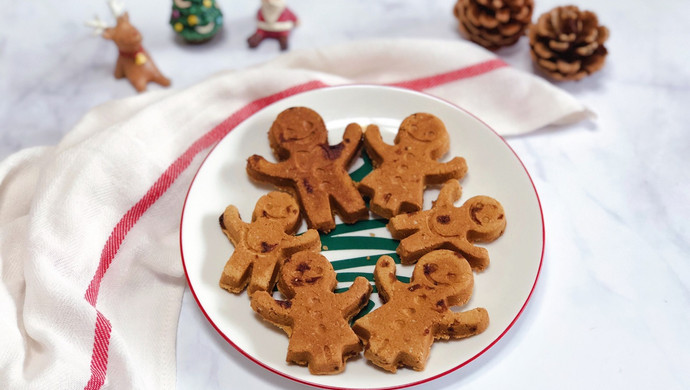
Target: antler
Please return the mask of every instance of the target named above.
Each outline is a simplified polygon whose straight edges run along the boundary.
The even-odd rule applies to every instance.
[[[124,9],[124,3],[118,0],[108,0],[107,2],[113,16],[117,19],[123,13]]]
[[[86,26],[94,28],[93,35],[97,36],[102,34],[106,28],[110,27],[96,15],[93,19],[86,22],[85,23]]]
[[[93,19],[85,22],[86,26],[94,28],[93,34],[97,36],[102,34],[106,28],[112,27],[103,21],[96,15]],[[116,19],[124,13],[124,3],[118,0],[107,0],[108,6],[112,14]]]

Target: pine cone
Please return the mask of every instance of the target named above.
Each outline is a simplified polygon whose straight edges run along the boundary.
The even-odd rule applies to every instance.
[[[604,26],[600,26],[596,14],[589,11],[581,11],[575,6],[556,7],[556,8],[540,16],[535,25],[530,26],[528,34],[530,41],[532,59],[537,66],[555,80],[579,80],[588,75],[597,71],[603,67],[607,51],[603,44],[609,36],[609,30]]]
[[[454,9],[454,13],[459,23],[459,30],[471,40],[491,50],[497,49],[501,47],[513,45],[524,34],[525,30],[530,23],[534,6],[533,0],[458,0]]]

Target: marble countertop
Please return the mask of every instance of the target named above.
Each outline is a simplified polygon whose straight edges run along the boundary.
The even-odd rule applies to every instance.
[[[513,328],[490,350],[459,370],[417,388],[430,389],[456,389],[519,388],[690,389],[690,206],[690,53],[686,46],[690,38],[690,3],[680,0],[609,2],[581,0],[576,5],[596,12],[611,32],[608,62],[601,72],[582,81],[558,84],[596,112],[598,119],[506,139],[531,174],[542,201],[547,241],[541,275],[529,304]],[[105,2],[66,3],[45,1],[5,2],[0,7],[0,160],[19,149],[57,143],[89,109],[105,102],[136,94],[127,82],[113,79],[114,56],[112,43],[90,35],[83,22],[97,14],[108,16]],[[226,20],[223,34],[205,45],[191,46],[180,43],[168,25],[171,2],[158,0],[126,4],[134,23],[142,32],[147,48],[177,89],[190,86],[221,70],[239,69],[271,59],[281,54],[276,42],[267,42],[255,50],[247,50],[245,40],[253,31],[257,1],[218,1]],[[460,39],[452,12],[453,1],[292,1],[288,3],[303,21],[290,40],[291,49],[310,48],[366,38],[405,37]],[[303,387],[257,366],[226,343],[207,322],[190,293],[185,292],[178,331],[178,388],[232,388],[295,389]],[[513,67],[534,73],[524,37],[519,44],[496,53]],[[535,16],[563,3],[553,0],[538,0]]]

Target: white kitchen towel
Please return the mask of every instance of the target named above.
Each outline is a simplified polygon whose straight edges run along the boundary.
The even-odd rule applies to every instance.
[[[569,95],[538,77],[513,69],[490,52],[464,41],[385,40],[352,43],[326,49],[295,51],[263,65],[239,71],[226,71],[188,89],[159,91],[105,104],[91,111],[57,145],[23,150],[0,163],[0,382],[3,388],[40,389],[169,389],[175,387],[175,337],[185,280],[179,250],[179,220],[186,192],[196,170],[212,146],[244,119],[276,100],[308,90],[342,84],[367,83],[394,85],[424,91],[464,107],[504,135],[525,133],[547,125],[581,120],[591,113]]]

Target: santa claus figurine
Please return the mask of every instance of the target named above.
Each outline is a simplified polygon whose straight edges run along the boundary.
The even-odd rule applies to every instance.
[[[286,7],[285,0],[261,0],[261,7],[258,12],[257,17],[257,29],[256,33],[249,37],[247,41],[250,48],[255,48],[266,38],[278,39],[282,51],[288,49],[288,38],[291,30],[298,25],[298,20],[291,10]]]

